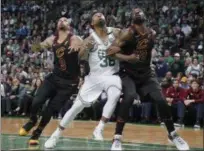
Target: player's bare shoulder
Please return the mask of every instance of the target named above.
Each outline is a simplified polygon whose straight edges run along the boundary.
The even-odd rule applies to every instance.
[[[42,48],[48,48],[52,46],[55,38],[57,37],[54,35],[52,35],[48,37],[42,42],[40,44]]]
[[[72,35],[71,40],[71,41],[82,42],[83,42],[83,40],[80,36],[74,35]]]
[[[108,27],[112,29],[112,32],[115,37],[119,37],[118,36],[120,33],[121,29],[120,28]]]

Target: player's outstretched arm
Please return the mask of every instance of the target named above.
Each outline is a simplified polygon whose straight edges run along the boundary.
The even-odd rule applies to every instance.
[[[85,58],[85,61],[88,57],[88,54],[91,49],[93,49],[94,45],[94,40],[92,36],[90,34],[90,36],[83,40],[83,42],[80,48],[80,57],[83,61]]]
[[[37,52],[45,48],[49,48],[52,47],[54,40],[55,36],[53,35],[47,38],[42,42],[35,41],[32,45],[31,48],[32,51]]]
[[[133,36],[133,31],[130,29],[124,29],[126,30],[121,30],[115,41],[113,43],[109,48],[107,54],[107,55],[115,58],[121,61],[125,61],[128,62],[133,63],[139,60],[138,59],[138,58],[134,53],[130,55],[125,55],[121,53],[118,52],[120,52],[122,47],[124,46],[127,41],[132,40]]]
[[[81,56],[81,54],[80,50],[82,46],[83,42],[83,39],[81,37],[74,35],[71,37],[70,45],[69,49],[70,49],[69,53],[78,52],[79,52],[78,55]]]

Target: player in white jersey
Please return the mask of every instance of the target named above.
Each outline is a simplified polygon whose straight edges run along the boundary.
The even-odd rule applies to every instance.
[[[84,83],[79,91],[78,95],[71,109],[67,111],[60,123],[59,126],[51,136],[45,143],[45,148],[54,148],[62,133],[62,132],[67,126],[76,116],[79,113],[86,107],[90,107],[98,98],[104,90],[106,92],[108,99],[103,109],[102,117],[98,125],[94,131],[94,136],[99,140],[103,140],[102,132],[105,124],[111,116],[115,108],[120,96],[122,87],[121,84],[121,78],[117,75],[119,71],[119,63],[117,60],[111,59],[106,56],[106,50],[111,44],[114,40],[120,30],[115,28],[106,27],[105,18],[103,14],[99,13],[95,13],[92,17],[91,23],[93,30],[89,37],[85,39],[82,45],[81,49],[84,50],[84,53],[88,51],[90,71],[89,75],[85,77]]]

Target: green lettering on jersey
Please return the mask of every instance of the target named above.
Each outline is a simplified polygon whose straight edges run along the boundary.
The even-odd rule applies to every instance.
[[[100,49],[98,52],[98,56],[102,62],[100,64],[101,67],[106,67],[110,66],[110,67],[115,65],[115,60],[110,58],[106,57],[106,53],[102,50]]]

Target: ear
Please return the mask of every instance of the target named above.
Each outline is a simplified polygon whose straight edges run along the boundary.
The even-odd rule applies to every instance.
[[[92,28],[94,26],[94,22],[92,18],[91,24]]]

